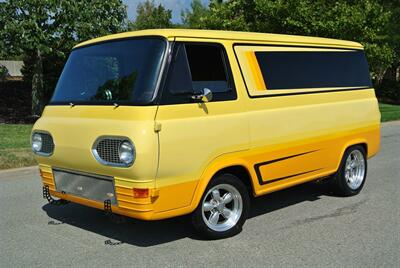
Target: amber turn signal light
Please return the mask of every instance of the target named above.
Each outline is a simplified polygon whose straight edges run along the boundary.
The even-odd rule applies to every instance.
[[[134,198],[145,198],[149,197],[149,189],[145,188],[147,189],[134,188],[133,191]]]

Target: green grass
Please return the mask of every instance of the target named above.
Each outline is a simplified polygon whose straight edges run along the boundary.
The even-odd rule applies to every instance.
[[[381,113],[381,121],[384,122],[396,120],[400,120],[400,105],[396,105],[386,104],[380,103],[379,106]]]
[[[0,169],[16,168],[18,167],[31,166],[36,164],[36,162],[31,151],[30,144],[30,132],[32,128],[32,125],[24,125],[20,124],[16,125],[12,124],[0,124]]]

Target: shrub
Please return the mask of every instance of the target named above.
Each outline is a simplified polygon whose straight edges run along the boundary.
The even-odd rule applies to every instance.
[[[400,81],[384,80],[383,80],[380,85],[376,87],[376,94],[379,99],[379,100],[390,103],[399,104],[400,104]]]
[[[8,69],[4,66],[0,65],[0,81],[3,81],[6,77],[8,74]]]

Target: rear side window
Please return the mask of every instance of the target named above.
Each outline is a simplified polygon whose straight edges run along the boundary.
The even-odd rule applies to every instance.
[[[168,104],[189,103],[193,102],[190,97],[194,94],[200,92],[205,88],[210,89],[213,93],[213,101],[217,101],[232,100],[236,99],[236,92],[234,88],[229,65],[223,47],[217,44],[180,43],[176,43],[174,47],[174,52],[162,98],[161,104]]]
[[[371,87],[371,81],[367,62],[363,51],[341,51],[323,52],[319,51],[313,52],[307,51],[298,51],[282,52],[279,51],[275,52],[255,52],[256,57],[264,79],[267,89],[271,90],[278,89],[287,89],[337,87]]]
[[[294,94],[304,94],[346,90],[366,89],[372,87],[368,65],[365,55],[363,50],[351,49],[290,46],[256,45],[244,45],[236,44],[234,49],[249,95],[254,97],[271,96],[280,96]]]

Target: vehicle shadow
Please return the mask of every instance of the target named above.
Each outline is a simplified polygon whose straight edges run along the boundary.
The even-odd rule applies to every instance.
[[[100,235],[106,237],[104,244],[114,246],[121,244],[128,244],[143,247],[147,247],[166,243],[184,238],[189,238],[197,240],[203,240],[195,232],[191,226],[190,221],[190,217],[186,216],[157,221],[144,221],[126,218],[124,223],[117,223],[109,220],[103,211],[87,207],[78,204],[70,203],[64,206],[55,206],[48,204],[44,205],[42,208],[52,220],[47,223],[50,225],[57,225],[68,224]],[[328,195],[332,195],[328,188],[323,185],[317,185],[309,183],[284,190],[260,197],[252,199],[251,210],[249,218],[255,217],[296,204],[306,201],[317,201],[321,196]]]
[[[307,201],[315,201],[319,200],[323,196],[336,196],[333,192],[331,187],[325,183],[320,184],[311,182],[304,184],[300,185],[279,191],[268,194],[263,196],[252,198],[251,203],[251,209],[249,217],[250,218],[256,217],[273,211],[281,209],[300,203]]]

